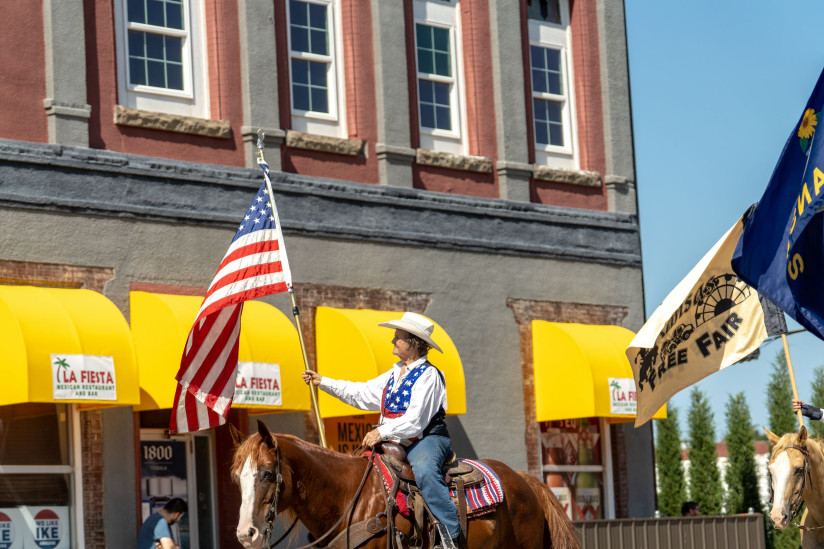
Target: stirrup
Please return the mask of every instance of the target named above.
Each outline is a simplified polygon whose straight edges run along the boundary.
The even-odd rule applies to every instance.
[[[441,547],[444,549],[458,549],[448,532],[445,526],[442,523],[438,522],[434,524],[436,528],[440,537],[440,543],[434,547]]]

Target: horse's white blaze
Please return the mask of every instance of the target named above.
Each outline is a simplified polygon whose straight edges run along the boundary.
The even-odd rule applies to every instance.
[[[239,512],[239,520],[237,529],[238,533],[246,533],[250,528],[255,526],[254,523],[255,484],[258,472],[257,467],[253,464],[251,456],[247,458],[239,475],[239,482],[241,494],[241,504]]]
[[[787,485],[791,477],[792,468],[788,454],[783,451],[769,466],[769,470],[772,477],[773,499],[773,506],[769,515],[774,522],[781,521],[783,509],[785,505],[784,496]]]

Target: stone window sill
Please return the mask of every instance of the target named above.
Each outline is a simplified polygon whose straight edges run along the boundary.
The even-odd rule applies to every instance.
[[[487,157],[463,155],[448,153],[436,152],[423,149],[417,149],[415,158],[415,162],[420,165],[429,166],[480,173],[492,173],[492,163],[491,159]]]
[[[114,115],[114,123],[118,125],[151,129],[211,137],[226,139],[231,138],[232,134],[229,120],[211,120],[172,114],[155,112],[128,108],[115,104]]]
[[[593,188],[597,188],[601,187],[601,176],[599,172],[567,169],[546,167],[548,166],[533,165],[533,177],[537,180],[563,184],[573,185]]]
[[[293,130],[287,130],[286,135],[286,147],[291,148],[323,152],[348,156],[365,156],[365,140],[355,139],[348,139],[305,133]]]

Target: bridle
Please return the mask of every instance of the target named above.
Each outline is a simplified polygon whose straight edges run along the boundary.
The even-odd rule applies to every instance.
[[[375,457],[373,453],[369,458],[367,467],[362,479],[352,499],[337,522],[325,533],[318,538],[312,543],[302,546],[297,549],[307,549],[319,544],[330,535],[348,515],[351,521],[351,513],[354,513],[354,507],[359,499],[370,473],[373,469]],[[277,509],[279,497],[283,483],[283,478],[281,472],[281,458],[279,446],[275,446],[275,455],[276,459],[275,474],[275,493],[265,518],[267,525],[263,533],[263,537],[267,542],[273,528],[273,522],[277,515]],[[270,549],[278,545],[289,533],[293,529],[299,519],[296,517],[293,523],[281,537],[276,541],[268,545]],[[377,527],[381,526],[380,517],[381,513],[377,514],[379,515],[367,521],[371,524],[377,520]],[[381,527],[381,531],[386,529],[386,527]]]
[[[787,446],[784,450],[793,449],[797,450],[803,455],[804,461],[802,476],[801,486],[797,493],[796,497],[790,506],[791,513],[790,520],[793,521],[797,515],[801,507],[804,502],[803,495],[806,485],[807,479],[810,475],[809,451],[805,445],[800,445],[792,444]],[[772,481],[769,482],[769,501],[772,505],[774,498],[774,494]],[[798,524],[794,523],[800,528],[805,529],[811,529]]]

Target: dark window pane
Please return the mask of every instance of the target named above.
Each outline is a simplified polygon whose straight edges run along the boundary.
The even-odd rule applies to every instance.
[[[129,0],[127,8],[128,12],[128,21],[133,22],[141,23],[145,23],[144,0]]]
[[[328,55],[327,39],[327,33],[323,31],[311,30],[311,52],[316,54],[323,55]]]
[[[129,58],[129,80],[131,85],[139,85],[146,84],[146,79],[144,61],[141,59]]]
[[[308,84],[309,80],[308,69],[309,71],[308,62],[303,60],[297,59],[292,59],[292,79],[294,83],[301,84]]]
[[[325,63],[315,62],[309,62],[310,76],[309,82],[310,82],[312,86],[320,86],[326,89],[327,85],[327,66]]]
[[[433,73],[443,76],[451,76],[451,68],[449,60],[449,55],[442,53],[435,53],[435,72]]]
[[[450,85],[443,83],[433,83],[435,94],[435,103],[441,105],[450,105],[449,95],[449,91]]]
[[[435,122],[434,107],[430,105],[424,104],[420,104],[421,127],[430,128],[435,128]]]
[[[422,49],[419,46],[418,51],[418,71],[422,73],[428,74],[432,74],[434,71],[434,69],[431,51]]]
[[[528,18],[541,21],[557,24],[561,24],[559,0],[527,0],[527,4]]]
[[[560,50],[552,49],[546,49],[545,52],[547,60],[547,68],[551,70],[551,71],[560,72]]]
[[[431,49],[431,28],[425,25],[417,24],[416,27],[416,32],[417,42],[418,48],[422,48]]]
[[[434,99],[432,86],[432,82],[424,80],[419,80],[419,100],[428,103],[432,103]]]
[[[161,87],[166,87],[165,70],[164,62],[147,61],[148,77],[148,83],[150,86]]]
[[[436,107],[437,123],[437,128],[445,130],[451,130],[451,124],[450,111],[449,107],[441,107]]]
[[[64,412],[64,407],[53,404],[19,404],[8,406],[0,406],[0,429],[2,429],[2,442],[0,446],[0,465],[69,465],[68,429],[67,416]],[[0,474],[0,486],[5,481],[22,476]],[[0,542],[4,537],[0,536]]]
[[[544,54],[543,49],[535,46],[531,46],[530,51],[532,67],[535,68],[545,68],[544,58]]]
[[[305,3],[294,0],[290,0],[290,20],[291,24],[304,26],[308,25],[307,12],[307,4]]]
[[[536,120],[535,127],[535,137],[536,143],[544,145],[549,144],[547,126],[545,123],[540,122]]]
[[[546,101],[535,99],[533,102],[533,115],[536,121],[546,121],[547,117],[546,108]]]
[[[168,78],[167,87],[170,89],[183,90],[183,76],[182,65],[172,64],[167,64],[167,80]]]
[[[166,27],[180,30],[184,29],[183,20],[183,7],[181,3],[166,3]]]
[[[560,74],[554,73],[547,73],[548,83],[548,91],[554,94],[561,95],[563,92],[561,84]]]
[[[298,84],[293,84],[292,88],[293,98],[293,104],[295,109],[309,111],[309,88],[306,86]]]
[[[37,506],[65,506],[70,505],[69,490],[70,476],[61,474],[16,474],[12,475],[4,475],[0,484],[0,508],[11,508],[24,505]],[[9,547],[11,544],[3,544],[3,547]],[[27,461],[24,465],[30,465]],[[18,530],[18,536],[22,537]],[[63,535],[67,534],[64,529]]]
[[[311,101],[312,111],[317,112],[329,113],[327,94],[326,89],[322,88],[316,88],[312,87],[311,90]]]
[[[147,0],[146,6],[147,8],[147,23],[152,25],[161,26],[165,26],[164,7],[163,2],[156,0]]]
[[[549,128],[550,134],[550,144],[558,146],[564,146],[563,137],[563,133],[561,125],[552,124]]]
[[[327,29],[326,19],[327,15],[327,10],[326,6],[318,4],[309,4],[309,22],[310,26],[316,29]]]
[[[131,30],[128,33],[128,39],[129,43],[128,48],[128,52],[130,56],[136,56],[143,57],[145,56],[144,43],[145,33]]]
[[[165,58],[164,53],[164,38],[162,35],[147,33],[145,37],[146,43],[146,58],[161,60]]]
[[[304,28],[293,26],[291,28],[291,49],[294,51],[305,52],[309,52],[309,45],[308,30]]]
[[[562,122],[562,112],[561,103],[553,101],[546,102],[547,112],[547,119],[553,122],[560,123]]]
[[[448,52],[450,48],[449,47],[449,30],[441,28],[433,27],[432,31],[434,39],[434,49],[444,52]]]
[[[182,63],[182,51],[183,43],[181,38],[171,37],[165,37],[166,47],[166,59],[171,62]]]
[[[533,91],[543,93],[547,91],[547,87],[546,83],[545,72],[541,70],[532,70],[532,79]]]

